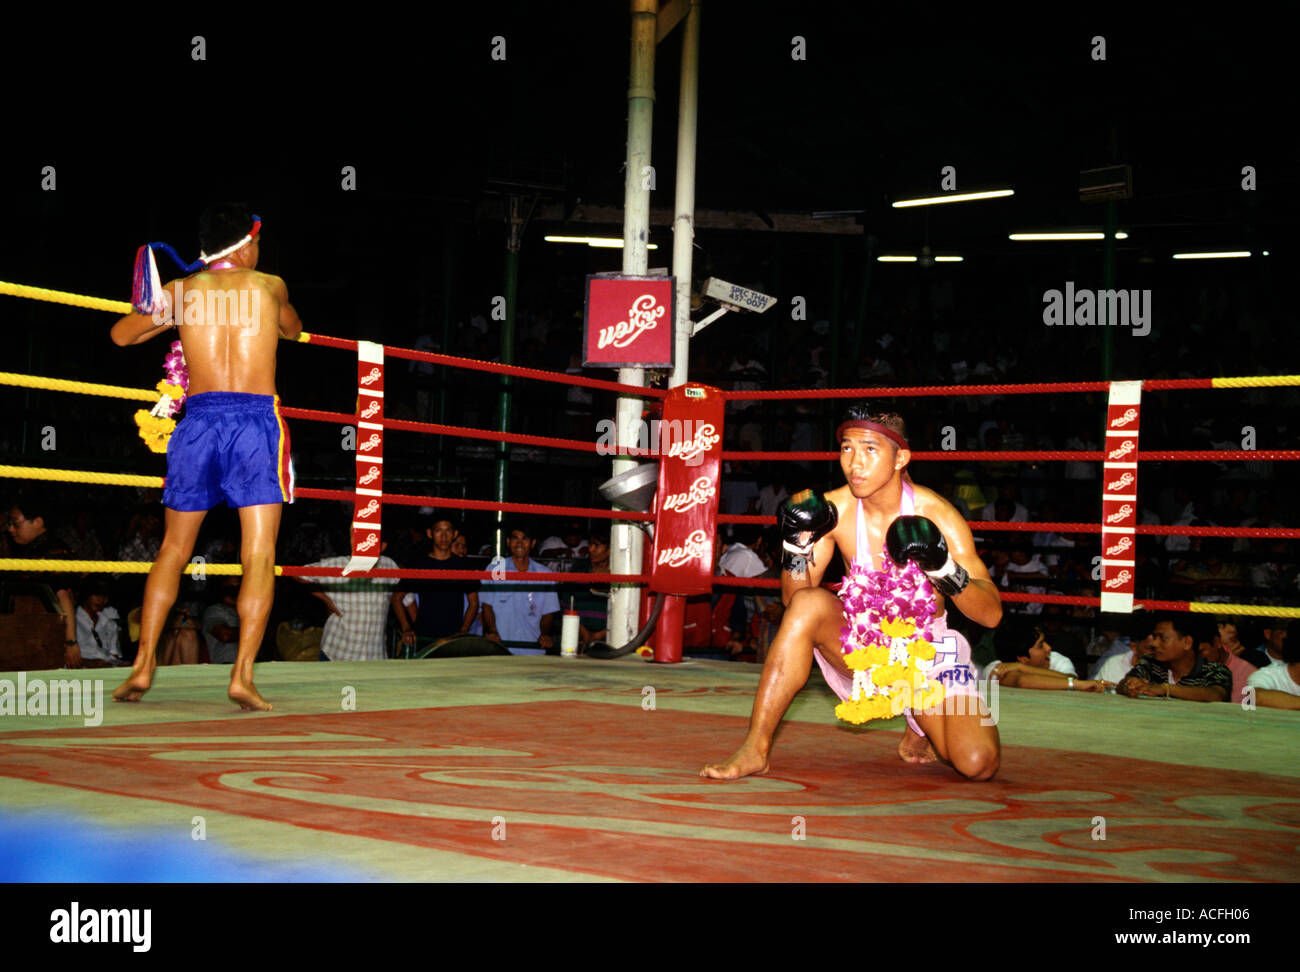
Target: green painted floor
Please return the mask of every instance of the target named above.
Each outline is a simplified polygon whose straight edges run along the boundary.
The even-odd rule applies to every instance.
[[[790,709],[767,777],[734,785],[695,779],[701,764],[726,758],[743,738],[759,667],[706,660],[656,666],[634,657],[611,662],[546,656],[367,663],[270,663],[257,666],[257,685],[276,711],[245,714],[225,700],[226,669],[211,665],[159,669],[152,692],[138,705],[107,702],[124,670],[75,673],[102,682],[103,708],[94,715],[0,715],[0,812],[44,820],[65,814],[128,834],[187,836],[201,817],[209,844],[258,865],[323,868],[361,879],[413,881],[774,880],[924,880],[925,870],[865,872],[853,859],[852,841],[878,807],[898,809],[897,858],[910,868],[937,846],[970,880],[1233,880],[1297,880],[1300,837],[1300,713],[1043,691],[1001,690],[996,702],[1005,768],[991,784],[961,782],[947,767],[907,767],[891,757],[903,720],[856,729],[836,723],[833,696],[815,672]],[[1091,845],[1086,838],[1095,816],[1133,802],[1133,842]],[[749,839],[764,846],[753,869],[732,873],[712,844]],[[1215,819],[1279,849],[1203,848]],[[1166,805],[1177,808],[1164,855],[1135,856]],[[700,854],[666,849],[690,843],[686,812],[700,812]],[[1080,807],[1031,821],[1024,814],[1074,800]],[[892,840],[877,816],[870,829],[873,842]],[[790,821],[807,818],[808,836],[789,836]],[[1003,832],[980,835],[1000,813]],[[585,829],[576,821],[583,812],[602,822]],[[27,673],[46,682],[71,673]],[[987,816],[948,826],[950,816]]]

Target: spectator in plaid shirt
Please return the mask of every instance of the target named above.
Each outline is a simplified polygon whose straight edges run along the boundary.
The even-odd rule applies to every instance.
[[[386,658],[386,633],[390,596],[399,579],[391,577],[375,577],[353,574],[345,577],[294,578],[313,587],[313,595],[322,601],[330,612],[325,624],[320,647],[320,661],[348,661],[381,660]],[[308,565],[314,567],[344,567],[351,559],[350,555],[325,558]],[[392,559],[382,555],[387,546],[387,541],[381,543],[381,555],[374,567],[381,569],[397,569],[397,565]]]
[[[1213,636],[1204,630],[1204,623],[1194,615],[1170,615],[1158,621],[1153,634],[1154,653],[1144,657],[1131,669],[1117,688],[1118,693],[1132,697],[1147,696],[1209,702],[1228,700],[1232,691],[1232,673],[1223,665],[1203,658],[1198,652],[1199,643],[1211,641]]]

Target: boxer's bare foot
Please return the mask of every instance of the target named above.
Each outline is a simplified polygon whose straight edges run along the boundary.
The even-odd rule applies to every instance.
[[[699,775],[706,778],[724,780],[735,780],[751,775],[761,775],[767,773],[769,766],[767,755],[747,742],[725,763],[706,766]]]
[[[232,679],[228,692],[229,698],[241,706],[244,711],[271,711],[273,706],[262,698],[250,681],[248,682]]]
[[[936,762],[938,758],[928,738],[918,734],[908,725],[898,748],[899,756],[906,762],[915,764],[922,763]]]
[[[135,702],[140,700],[144,693],[150,689],[153,672],[153,665],[146,669],[140,668],[133,668],[127,679],[112,692],[113,701],[126,702]]]

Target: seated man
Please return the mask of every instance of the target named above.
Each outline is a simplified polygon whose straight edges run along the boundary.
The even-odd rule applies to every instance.
[[[1198,652],[1203,659],[1223,665],[1228,668],[1232,676],[1231,701],[1238,703],[1242,701],[1249,676],[1257,670],[1256,666],[1245,660],[1241,655],[1244,647],[1238,638],[1236,624],[1229,619],[1219,616],[1216,620],[1216,630],[1210,641],[1198,644]]]
[[[461,636],[469,632],[479,613],[479,582],[471,580],[402,579],[391,596],[391,602],[402,636],[403,645],[408,649],[423,649],[448,638]],[[448,517],[443,516],[436,519],[426,531],[432,545],[428,552],[404,564],[407,569],[433,571],[467,571],[475,568],[467,559],[454,553],[452,547],[459,533],[458,525]],[[407,594],[418,595],[418,607],[413,621],[408,610]]]
[[[1118,693],[1134,698],[1148,696],[1206,702],[1227,701],[1231,693],[1232,675],[1225,666],[1200,657],[1197,649],[1202,640],[1212,640],[1201,619],[1191,614],[1170,614],[1159,620],[1153,633],[1154,653],[1140,660],[1117,687]]]
[[[572,597],[574,609],[578,611],[580,619],[579,637],[581,644],[605,640],[608,635],[608,605],[610,593],[610,584],[597,582],[580,585],[572,585],[564,591],[566,597]],[[574,563],[574,573],[609,573],[610,548],[608,531],[593,530],[588,538],[587,557]]]
[[[517,581],[485,581],[482,585],[482,618],[485,637],[500,642],[526,643],[532,647],[506,647],[514,654],[544,654],[554,647],[562,609],[552,580],[527,583]],[[532,559],[530,555],[535,541],[524,527],[516,526],[509,530],[506,541],[511,557],[496,558],[487,568],[492,572],[548,572],[545,566]]]
[[[1021,617],[1007,616],[993,635],[999,659],[984,668],[983,677],[987,680],[998,680],[1002,686],[1037,689],[1103,692],[1108,687],[1104,682],[1077,679],[1074,667],[1068,658],[1053,651],[1042,629]]]
[[[1263,642],[1257,647],[1243,652],[1243,658],[1260,670],[1274,664],[1284,664],[1284,647],[1288,631],[1288,622],[1284,619],[1266,619],[1262,626]]]
[[[1246,686],[1255,689],[1255,701],[1258,706],[1300,710],[1300,642],[1284,646],[1282,661],[1257,670],[1248,677]]]
[[[220,599],[205,610],[202,617],[202,633],[207,645],[210,662],[220,664],[233,664],[238,656],[240,619],[237,608],[240,580],[236,577],[225,577],[219,590]]]
[[[1154,634],[1150,631],[1140,639],[1132,641],[1131,647],[1120,653],[1113,652],[1103,657],[1092,675],[1092,679],[1116,685],[1147,655],[1153,651],[1155,646]]]
[[[124,663],[119,645],[120,635],[120,618],[116,609],[109,605],[109,589],[102,580],[94,580],[85,585],[76,613],[77,640],[82,660],[82,667],[117,667]]]

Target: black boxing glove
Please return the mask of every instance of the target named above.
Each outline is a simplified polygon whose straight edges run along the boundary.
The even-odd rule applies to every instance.
[[[937,592],[949,598],[961,593],[970,582],[969,573],[952,559],[941,531],[931,520],[922,516],[900,516],[891,523],[886,536],[886,547],[889,555],[901,568],[909,561],[915,562],[930,580]]]
[[[819,492],[812,490],[803,490],[781,503],[778,512],[778,525],[782,539],[785,568],[792,573],[803,573],[816,542],[835,528],[838,522],[838,513],[835,506],[827,502]]]

